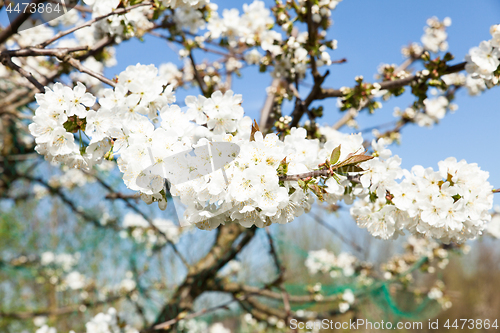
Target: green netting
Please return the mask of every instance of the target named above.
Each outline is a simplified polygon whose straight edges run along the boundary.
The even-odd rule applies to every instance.
[[[363,304],[360,308],[361,312],[366,319],[372,321],[389,321],[394,323],[400,321],[419,321],[433,316],[438,312],[440,307],[438,303],[430,299],[424,295],[416,298],[415,294],[403,288],[395,289],[391,292],[391,286],[398,285],[393,281],[377,281],[373,284],[369,286],[359,286],[352,279],[340,278],[322,279],[321,294],[325,297],[333,295],[341,295],[345,290],[350,289]],[[274,238],[275,242],[280,246],[282,250],[301,258],[303,263],[309,252],[290,242],[285,241],[279,238]],[[307,283],[285,283],[286,291],[291,295],[309,295]],[[298,305],[292,304],[292,310],[304,309],[308,309],[312,311],[320,308],[325,309],[314,302],[302,303]],[[415,263],[413,267],[409,269],[408,274],[412,272],[427,260],[424,258]]]

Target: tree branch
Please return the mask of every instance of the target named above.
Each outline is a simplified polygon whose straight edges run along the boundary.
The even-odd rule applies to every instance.
[[[44,85],[41,84],[32,74],[21,67],[14,63],[10,57],[2,57],[2,61],[1,59],[2,64],[16,71],[24,77],[38,89],[41,93],[45,93]]]
[[[385,81],[379,83],[381,87],[380,90],[384,90],[400,88],[404,86],[409,85],[417,79],[419,73],[409,76],[405,78],[391,81]],[[328,88],[329,89],[321,89],[321,90],[316,97],[317,101],[318,100],[324,99],[332,97],[343,97],[344,94],[341,90]],[[465,69],[466,61],[449,67],[445,72],[445,74],[449,74],[459,72]]]
[[[113,81],[107,78],[103,75],[92,70],[82,65],[80,61],[76,59],[69,56],[66,56],[61,59],[62,61],[67,62],[82,73],[85,73],[113,87],[113,88],[116,87],[116,83]]]
[[[217,272],[228,262],[234,258],[255,235],[255,228],[246,229],[237,223],[228,223],[217,228],[217,237],[214,244],[206,256],[197,263],[191,266],[183,283],[177,289],[172,297],[162,310],[155,321],[153,327],[166,322],[181,315],[185,314],[191,310],[194,304],[195,299],[208,289],[210,285],[215,285],[215,280]],[[241,238],[236,246],[236,241]],[[167,330],[171,328],[165,328],[162,330]]]
[[[19,27],[30,17],[32,13],[28,10],[25,10],[17,16],[11,24],[6,28],[0,32],[0,44],[2,44],[14,34],[18,32]],[[44,0],[34,0],[30,2],[32,3],[30,4],[38,4],[44,2]]]

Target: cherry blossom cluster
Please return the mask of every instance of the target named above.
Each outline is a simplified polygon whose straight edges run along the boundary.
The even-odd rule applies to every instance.
[[[103,312],[99,313],[93,317],[90,321],[85,324],[85,333],[138,333],[139,331],[133,327],[124,322],[118,315],[117,311],[113,308],[109,308],[107,312]],[[57,329],[44,324],[34,332],[36,333],[57,333]],[[44,323],[47,319],[43,317],[42,319]],[[75,333],[72,329],[69,333]],[[41,320],[37,318],[37,322]]]
[[[427,20],[427,25],[424,29],[425,34],[421,37],[421,41],[423,45],[425,50],[436,53],[440,51],[447,51],[448,47],[447,38],[446,28],[451,25],[451,19],[447,16],[443,21],[439,21],[436,17],[432,17]]]
[[[38,275],[35,282],[42,284],[47,282],[55,286],[55,291],[63,291],[68,289],[75,290],[81,290],[87,285],[89,281],[85,276],[74,269],[75,266],[78,262],[80,257],[79,253],[72,254],[66,253],[55,254],[51,252],[43,252],[39,258],[22,256],[11,260],[10,263],[15,266],[28,265],[41,265],[37,271]]]
[[[60,267],[64,271],[68,271],[72,269],[76,265],[80,258],[80,254],[78,253],[73,254],[65,253],[55,254],[49,251],[41,253],[40,261],[40,265],[45,266]]]
[[[344,252],[341,253],[337,256],[333,253],[324,249],[316,251],[310,251],[306,260],[305,265],[311,275],[320,272],[329,274],[334,278],[338,277],[339,274],[348,277],[353,276],[359,263],[356,257],[348,253]]]
[[[222,17],[215,11],[209,19],[207,27],[209,33],[209,37],[213,39],[217,39],[221,37],[227,37],[230,47],[235,47],[240,43],[252,46],[261,46],[263,50],[271,52],[273,54],[277,54],[281,53],[281,49],[279,45],[273,45],[277,42],[281,42],[282,38],[281,34],[271,29],[274,23],[270,10],[266,8],[264,2],[255,0],[252,4],[243,4],[243,12],[240,17],[238,10],[234,8],[229,10],[225,9],[222,14]]]
[[[48,182],[50,186],[57,188],[58,187],[63,187],[68,189],[72,189],[78,187],[84,186],[86,184],[95,182],[95,178],[79,169],[72,168],[65,170],[63,174],[59,175],[55,175],[50,178]]]
[[[13,266],[18,267],[25,266],[26,268],[30,267],[37,266],[35,281],[38,284],[42,284],[47,283],[54,287],[55,291],[59,292],[67,290],[81,290],[86,287],[89,281],[86,277],[74,269],[75,266],[80,257],[78,253],[72,255],[67,253],[55,254],[51,252],[45,252],[38,258],[35,256],[21,256],[10,260],[9,263]],[[36,326],[43,326],[44,323],[42,323]]]
[[[63,161],[71,167],[79,166],[85,163],[78,146],[72,133],[66,130],[72,121],[77,129],[78,125],[78,119],[85,118],[91,107],[95,104],[96,98],[91,94],[86,92],[86,87],[80,82],[72,89],[57,82],[52,89],[46,87],[45,94],[36,94],[36,99],[39,106],[36,110],[33,118],[33,122],[29,127],[31,133],[35,138],[36,145],[35,150],[46,157],[48,161]]]
[[[249,141],[250,127],[241,129],[236,136],[226,134],[213,138],[215,143],[222,140],[238,144],[241,151],[234,161],[224,169],[228,184],[221,172],[196,180],[173,186],[171,190],[173,195],[180,196],[180,200],[187,206],[184,216],[189,223],[201,223],[199,227],[211,229],[226,221],[236,221],[247,227],[254,225],[260,227],[274,223],[287,223],[310,208],[312,198],[309,194],[298,188],[295,182],[280,186],[277,171],[281,162],[287,157],[289,170],[309,170],[305,164],[308,152],[305,145],[312,144],[308,147],[319,149],[318,142],[310,142],[306,138],[305,130],[298,129],[285,138],[284,142],[280,141],[276,134],[269,134],[264,137],[260,132],[256,132],[254,141]],[[207,205],[205,201],[209,203],[209,209],[199,209]],[[296,147],[303,148],[301,152],[296,151]],[[311,162],[310,167],[315,167]]]
[[[180,333],[231,333],[231,330],[227,328],[221,323],[214,323],[210,325],[206,322],[202,320],[192,319],[182,319],[177,323],[176,331]]]
[[[121,15],[112,15],[103,20],[96,22],[94,32],[97,38],[107,35],[115,36],[118,41],[136,36],[140,37],[155,25],[150,19],[153,14],[153,9],[149,6],[139,6]],[[165,8],[178,9],[176,13],[176,19],[184,26],[188,26],[188,24],[196,20],[196,14],[201,18],[202,14],[197,9],[205,7],[209,2],[209,0],[198,0],[194,1],[188,0],[183,1],[173,0],[162,0],[161,3]],[[92,14],[93,18],[102,16],[110,13],[116,10],[122,2],[118,0],[105,0],[101,1],[91,0],[84,0],[84,3],[92,7]]]
[[[271,330],[279,332],[284,332],[287,327],[284,320],[276,318],[275,316],[270,316],[267,321],[258,320],[252,316],[249,312],[243,315],[241,322],[243,327],[246,331],[255,332],[266,332]]]
[[[38,26],[25,30],[24,30],[13,36],[5,43],[8,49],[14,49],[27,47],[35,45],[53,37],[55,33],[54,29],[45,25],[38,25]],[[16,65],[25,67],[39,80],[43,79],[44,75],[48,76],[51,72],[50,67],[46,64],[52,64],[49,57],[42,56],[40,57],[29,57],[22,60],[14,56],[12,60]],[[16,71],[14,71],[0,63],[0,86],[5,92],[18,86],[29,86],[30,84],[27,79]]]
[[[478,77],[474,77],[470,74],[465,75],[462,73],[455,73],[451,74],[445,75],[440,78],[449,86],[454,85],[458,87],[461,86],[465,86],[470,96],[475,96],[480,95],[483,91],[487,89],[487,87],[485,80]],[[486,82],[491,83],[491,80]],[[491,87],[490,84],[488,87]]]
[[[80,253],[71,254],[67,253],[55,254],[51,252],[43,252],[39,259],[39,262],[30,258],[23,259],[23,257],[17,258],[10,262],[14,265],[40,264],[39,275],[36,279],[37,283],[49,283],[54,286],[56,291],[60,292],[68,290],[78,291],[80,299],[85,300],[89,298],[89,294],[95,287],[95,281],[87,277],[83,274],[77,271],[75,267],[80,258]],[[109,296],[114,296],[125,293],[130,293],[134,291],[136,287],[132,272],[128,272],[124,275],[127,276],[117,284],[109,286],[100,286],[96,293],[100,299],[104,299]]]
[[[294,36],[290,35],[284,42],[281,33],[272,29],[276,21],[271,15],[271,11],[267,9],[262,1],[255,1],[249,5],[245,4],[243,8],[243,13],[240,17],[238,9],[224,10],[221,17],[215,10],[209,17],[207,27],[208,33],[203,37],[214,39],[226,39],[230,47],[234,48],[238,46],[255,47],[259,46],[269,53],[265,58],[256,47],[244,53],[243,59],[249,64],[273,65],[274,69],[272,73],[273,77],[303,78],[309,65],[309,52],[304,48],[308,41],[308,32],[302,32]],[[322,1],[312,6],[311,11],[313,20],[319,23],[324,18],[328,18],[339,1]],[[336,49],[336,40],[320,45],[316,62],[317,67],[332,64],[327,48]],[[199,11],[194,19],[190,16],[185,19],[183,14],[181,24],[188,25],[191,31],[196,30],[205,26]],[[279,13],[274,13],[279,24],[285,31],[289,31],[292,26],[292,20],[288,13],[279,11]],[[233,71],[242,65],[237,59],[230,58],[226,65],[227,71]],[[302,10],[301,15],[307,8],[303,5]],[[187,56],[187,51],[181,53]]]
[[[174,22],[180,27],[188,31],[193,34],[199,30],[205,28],[206,24],[206,20],[202,12],[196,8],[188,6],[179,8],[175,11]],[[211,6],[216,8],[216,4],[211,4]]]
[[[500,238],[500,205],[499,207],[498,205],[494,207],[494,212],[493,212],[491,220],[487,227],[487,230],[488,234],[495,238]]]
[[[403,47],[401,51],[404,57],[416,59],[420,58],[424,51],[427,51],[435,53],[447,51],[448,49],[447,35],[446,28],[451,25],[451,19],[447,16],[442,22],[436,17],[432,17],[427,20],[427,24],[424,28],[424,35],[422,35],[421,40],[422,44],[415,42]]]
[[[401,282],[405,284],[413,282],[412,272],[416,269],[426,273],[433,274],[439,269],[445,269],[449,262],[450,251],[466,254],[471,247],[465,245],[455,244],[451,247],[425,236],[410,235],[404,243],[405,253],[393,257],[380,266],[383,273],[383,280],[392,280]],[[344,252],[337,256],[333,253],[325,249],[309,252],[305,264],[310,274],[325,273],[338,280],[338,271],[345,277],[359,275],[357,283],[363,286],[373,285],[376,280],[372,275],[371,266],[361,262],[356,257]],[[445,310],[451,306],[451,302],[444,292],[444,283],[438,279],[432,287],[423,290],[419,288],[412,291],[416,295],[426,294],[429,299],[437,301]],[[339,310],[342,314],[349,309],[356,299],[355,295],[350,289],[346,289],[339,297]],[[307,288],[317,301],[323,299],[321,283],[317,283]],[[305,317],[314,318],[314,312]]]
[[[178,69],[178,66],[171,62],[165,63],[160,65],[158,69],[159,71],[159,75],[163,77],[165,81],[169,83],[174,89],[183,85],[183,82],[190,82],[194,77],[192,67],[189,62],[190,61],[185,60],[185,65],[182,71]]]
[[[342,0],[321,0],[311,6],[312,20],[317,23],[320,23],[323,19],[331,17],[331,10],[335,9],[336,7]],[[298,3],[302,8],[306,8],[306,0],[299,0]]]
[[[441,95],[439,96],[426,98],[423,102],[423,110],[421,111],[414,107],[410,107],[402,111],[398,108],[395,108],[393,115],[411,121],[421,127],[431,127],[435,124],[439,123],[440,120],[444,118],[448,111],[453,112],[458,108],[456,104],[450,103],[449,99],[445,96]],[[434,88],[435,95],[438,92]]]
[[[389,149],[383,149],[383,142],[374,143],[375,155],[379,150],[384,151],[380,157],[360,164],[369,171],[361,175],[361,184],[366,191],[364,199],[357,201],[351,209],[351,214],[357,218],[358,227],[366,228],[373,236],[384,239],[393,239],[404,233],[402,229],[408,229],[411,233],[424,235],[447,242],[456,242],[461,243],[469,239],[473,239],[482,234],[492,215],[488,212],[492,207],[493,201],[492,187],[487,180],[489,173],[481,170],[475,163],[469,164],[464,160],[458,161],[454,158],[449,158],[438,163],[440,169],[436,172],[431,168],[426,169],[421,166],[414,166],[411,171],[400,169],[401,160],[397,156],[389,157],[391,153]],[[404,174],[404,179],[398,183],[395,179],[401,178]]]
[[[241,272],[242,268],[243,268],[241,262],[236,260],[231,260],[219,271],[218,275],[222,277],[223,276],[227,277],[236,276]]]
[[[207,141],[233,143],[239,147],[240,152],[234,162],[225,167],[225,175],[220,172],[171,186],[170,192],[179,198],[187,207],[184,215],[190,225],[210,219],[210,223],[199,227],[213,228],[226,221],[235,220],[248,227],[253,225],[262,226],[272,223],[287,223],[309,209],[313,199],[311,194],[304,191],[294,182],[279,183],[278,169],[284,160],[289,174],[313,171],[322,163],[336,146],[343,145],[341,158],[346,158],[348,154],[362,150],[362,137],[331,133],[332,138],[322,145],[318,140],[306,139],[306,129],[295,129],[281,142],[275,134],[262,135],[258,130],[250,141],[251,123],[249,117],[243,117],[243,110],[240,105],[242,95],[235,95],[231,90],[224,93],[214,92],[210,98],[189,96],[185,101],[188,108],[184,111],[174,103],[175,99],[172,89],[154,66],[130,66],[118,76],[115,89],[105,89],[99,101],[100,107],[95,111],[91,108],[95,103],[95,97],[85,91],[85,86],[79,82],[73,90],[58,83],[44,93],[36,95],[39,106],[30,128],[37,144],[36,150],[50,160],[61,161],[72,167],[87,169],[112,156],[119,156],[117,161],[127,187],[142,193],[142,198],[146,203],[159,202],[160,208],[165,208],[164,176],[160,166],[167,161],[168,157],[197,145],[204,145]],[[172,168],[180,173],[169,179],[194,179],[193,175],[203,167],[192,162],[188,177],[180,175],[190,168]],[[344,187],[330,181],[329,200],[344,198]],[[348,185],[347,177],[342,177],[344,184]],[[74,134],[78,134],[79,145]]]
[[[482,41],[478,47],[474,47],[470,49],[469,54],[465,56],[467,63],[465,69],[474,78],[484,79],[488,86],[492,86],[498,84],[498,75],[497,70],[500,64],[500,25],[494,25],[489,29],[493,39],[486,41]]]
[[[56,328],[48,326],[49,325],[43,325],[34,332],[36,333],[57,333],[57,332]]]
[[[171,220],[159,218],[156,218],[151,221],[152,225],[139,214],[131,213],[127,213],[123,220],[122,225],[125,230],[119,234],[123,237],[127,237],[131,236],[137,243],[145,243],[149,251],[156,245],[161,245],[168,241],[175,243],[179,242],[180,230]],[[157,234],[161,232],[161,235]]]
[[[225,135],[222,139],[239,145],[240,151],[234,161],[224,168],[229,184],[227,190],[223,173],[216,175],[208,183],[202,179],[172,187],[172,194],[180,196],[181,200],[187,207],[184,217],[193,223],[207,215],[214,217],[203,223],[202,228],[213,228],[226,221],[236,221],[246,227],[254,225],[260,227],[275,223],[288,223],[296,217],[309,210],[314,198],[310,191],[304,191],[300,182],[291,181],[279,182],[279,170],[286,168],[287,174],[298,174],[313,171],[328,158],[334,148],[343,145],[339,158],[344,160],[351,154],[362,151],[362,139],[360,135],[345,135],[331,129],[329,137],[323,145],[317,140],[306,139],[306,130],[302,128],[292,128],[290,133],[281,142],[275,134],[268,134],[264,137],[261,132],[255,132],[253,141],[247,139],[249,134],[244,128],[235,135]],[[352,195],[343,187],[351,184],[346,177],[339,176],[340,184],[334,180],[326,183],[326,194],[319,190],[320,182],[316,180],[308,185],[326,200],[335,201],[343,199],[352,201]],[[198,207],[205,202],[218,202],[218,207],[212,206],[213,210],[201,211]],[[220,138],[214,137],[214,143]]]
[[[410,45],[402,47],[401,52],[404,57],[408,58],[412,58],[416,59],[416,58],[420,57],[424,50],[423,46],[420,43],[414,42],[410,44]]]
[[[449,296],[445,295],[444,290],[445,286],[443,281],[439,280],[437,280],[435,284],[436,285],[432,287],[427,294],[427,296],[429,299],[437,301],[441,306],[443,310],[446,310],[452,307],[452,303]]]
[[[70,10],[65,14],[57,18],[44,17],[44,20],[49,22],[49,25],[38,25],[22,31],[12,36],[6,43],[9,49],[23,48],[37,45],[55,36],[57,28],[61,25],[64,27],[69,26],[78,26],[86,23],[77,10]],[[72,37],[67,36],[54,42],[53,45],[59,48],[82,46],[86,45],[91,47],[97,43],[104,33],[99,29],[108,21],[98,21],[96,24],[79,29],[74,32]],[[37,57],[29,57],[22,59],[26,62],[22,64],[19,58],[13,58],[14,62],[19,65],[27,66],[32,74],[39,80],[43,80],[45,76],[50,76],[54,74],[54,59],[47,56],[41,56]],[[82,62],[84,66],[98,73],[102,73],[104,67],[110,67],[115,65],[116,61],[114,53],[114,47],[110,46],[104,49],[101,55],[101,61],[97,61],[94,56],[90,56]],[[18,82],[27,85],[27,80],[15,71],[7,71],[3,65],[0,65],[0,77],[8,78],[8,82]],[[73,72],[69,76],[76,81],[80,81],[84,83],[88,86],[93,86],[100,87],[101,83],[95,78],[85,74]],[[137,19],[133,19],[139,11],[145,11],[144,7],[139,7],[127,13],[128,17],[122,18],[128,21],[131,28]],[[116,8],[119,2],[113,1],[112,5],[106,5],[106,1],[99,1],[94,3],[103,4],[103,7]],[[114,29],[123,30],[119,33],[123,34],[124,26],[119,26]],[[143,21],[142,25],[152,24]],[[143,20],[147,20],[146,16],[142,15]],[[94,17],[99,14],[95,12]],[[120,42],[117,38],[116,43]],[[48,15],[43,13],[42,16]]]
[[[351,307],[355,302],[356,298],[354,294],[351,289],[345,289],[344,292],[337,295],[339,312],[344,313],[351,308]],[[316,301],[320,301],[324,299],[322,292],[322,284],[318,282],[308,288],[309,292],[313,294]],[[316,314],[309,313],[312,314],[314,318]]]
[[[308,32],[302,32],[296,37],[290,36],[286,43],[286,47],[281,55],[276,57],[274,69],[272,73],[273,77],[288,77],[292,79],[296,77],[300,78],[304,78],[309,65],[309,52],[303,47],[306,43],[308,38]],[[331,65],[331,61],[330,54],[326,51],[328,46],[322,45],[319,47],[320,55],[316,63],[318,67]]]
[[[432,274],[436,272],[436,268],[440,269],[444,269],[449,262],[449,251],[444,248],[443,244],[427,237],[411,235],[406,239],[405,248],[405,253],[395,256],[382,265],[381,268],[384,273],[383,277],[387,280],[399,277],[405,281],[412,280],[411,274],[406,274],[411,270],[412,266],[425,258],[428,264],[420,268],[420,269]]]
[[[427,237],[412,235],[406,239],[405,248],[405,252],[392,258],[381,266],[383,272],[383,276],[385,280],[397,279],[405,284],[413,283],[414,277],[411,273],[414,269],[418,268],[421,272],[432,274],[436,273],[438,269],[441,270],[445,269],[449,262],[450,253],[454,252],[466,254],[471,248],[467,245],[455,244],[451,247]],[[432,286],[426,289],[418,288],[411,291],[416,295],[426,294],[428,299],[436,301],[445,310],[452,306],[450,299],[445,293],[445,286],[442,280],[436,280]]]
[[[306,260],[305,265],[311,275],[313,275],[319,272],[330,275],[333,279],[344,278],[354,278],[357,285],[364,286],[368,286],[373,284],[374,280],[370,275],[371,267],[367,264],[360,261],[354,256],[346,252],[342,252],[338,256],[331,252],[325,249],[315,251],[310,251]],[[339,301],[338,305],[340,313],[345,313],[355,301],[355,296],[351,289],[346,289],[343,293],[339,295]],[[322,300],[324,296],[321,292],[321,283],[317,283],[308,290],[314,294],[314,298],[318,301]]]
[[[236,221],[248,228],[253,225],[261,227],[274,223],[287,223],[310,209],[315,196],[301,188],[300,182],[279,182],[280,170],[286,169],[286,174],[299,174],[316,170],[328,157],[335,148],[341,146],[339,159],[344,160],[351,154],[363,151],[361,135],[346,135],[328,128],[319,128],[327,142],[307,139],[305,129],[292,129],[282,142],[275,133],[264,136],[260,131],[251,132],[251,124],[240,105],[242,98],[231,91],[224,93],[214,92],[210,98],[187,96],[185,112],[176,104],[172,89],[159,74],[155,66],[131,65],[118,76],[116,88],[104,90],[99,101],[101,107],[94,111],[95,97],[85,92],[85,86],[79,82],[74,89],[57,84],[45,93],[36,95],[39,106],[30,128],[37,144],[36,150],[51,160],[62,161],[70,166],[86,169],[114,155],[119,155],[117,162],[127,188],[142,192],[141,197],[148,204],[157,201],[162,209],[167,206],[164,178],[186,180],[171,185],[170,192],[184,204],[183,222],[205,229],[212,229],[228,221]],[[367,228],[374,236],[386,239],[396,237],[405,227],[415,233],[423,233],[447,241],[462,241],[477,236],[484,229],[488,216],[487,211],[491,206],[491,187],[487,182],[487,173],[479,172],[477,165],[449,160],[440,163],[440,171],[436,172],[416,166],[411,172],[404,172],[400,167],[401,160],[396,156],[391,157],[383,142],[373,142],[376,158],[361,165],[365,171],[360,178],[360,184],[355,186],[345,174],[325,179],[323,199],[332,204],[340,200],[351,203],[358,197],[362,198],[353,209],[359,225]],[[208,174],[199,171],[206,168],[207,159],[190,160],[188,164],[179,168],[178,159],[169,157],[195,147],[201,147],[209,143],[232,143],[240,149],[221,152],[235,159],[221,170]],[[129,226],[135,239],[152,238],[143,234],[146,221]],[[440,119],[443,106],[428,99],[428,113]],[[173,166],[167,177],[162,169],[167,164]],[[80,132],[80,143],[76,145],[73,133]],[[406,178],[402,183],[396,182],[404,173]],[[312,188],[316,189],[322,184],[318,180]],[[430,195],[427,202],[419,198]],[[450,177],[444,170],[448,164]],[[417,199],[408,204],[408,197]]]

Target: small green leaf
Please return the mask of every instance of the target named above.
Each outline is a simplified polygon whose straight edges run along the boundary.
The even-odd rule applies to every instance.
[[[455,202],[461,199],[463,197],[458,194],[455,195],[451,197],[454,199],[454,203]]]
[[[337,146],[332,152],[330,160],[330,163],[333,165],[337,163],[340,157],[341,151],[341,145]]]

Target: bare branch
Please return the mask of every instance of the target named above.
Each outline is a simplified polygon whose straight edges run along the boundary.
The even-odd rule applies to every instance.
[[[381,87],[380,90],[384,90],[400,88],[404,86],[409,85],[416,80],[419,76],[420,72],[416,74],[408,76],[408,77],[401,79],[390,81],[381,82],[379,83]],[[316,97],[317,101],[318,100],[324,99],[332,97],[343,97],[344,93],[338,89],[334,89],[328,88],[330,89],[321,89],[321,91]],[[445,74],[449,74],[459,72],[465,69],[466,61],[458,64],[451,66],[445,71]]]
[[[117,86],[115,82],[96,72],[82,65],[80,61],[74,58],[67,56],[60,59],[63,61],[67,62],[82,73],[85,73],[95,78],[96,78],[102,82],[107,84],[113,87],[113,88]]]
[[[337,236],[340,240],[346,244],[350,245],[352,248],[361,254],[364,252],[362,248],[357,244],[355,242],[344,237],[341,232],[339,232],[336,228],[329,224],[321,217],[317,214],[314,214],[315,221]]]
[[[38,49],[34,48],[2,51],[0,54],[0,58],[3,64],[8,67],[18,72],[32,83],[41,93],[45,93],[44,85],[37,80],[32,74],[16,64],[12,61],[12,57],[44,56],[56,56],[60,58],[64,57],[70,52],[84,51],[89,50],[87,46],[81,46],[72,48],[48,49]]]

